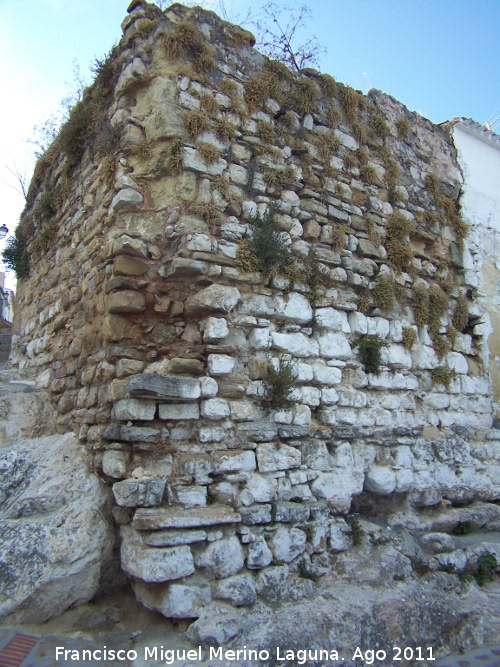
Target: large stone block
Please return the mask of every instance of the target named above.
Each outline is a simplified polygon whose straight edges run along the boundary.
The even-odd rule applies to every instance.
[[[195,553],[195,563],[197,567],[206,568],[215,578],[222,579],[235,574],[243,567],[244,563],[243,551],[240,542],[236,536],[232,536],[212,543],[202,550]]]
[[[272,560],[272,553],[268,546],[266,541],[263,536],[257,536],[254,541],[248,545],[248,553],[246,563],[248,569],[261,569],[268,566]]]
[[[130,420],[149,421],[154,419],[156,410],[156,402],[132,398],[126,398],[118,401],[114,404],[113,410],[114,418],[118,420],[122,420],[126,421]]]
[[[153,582],[158,583],[182,578],[188,576],[194,572],[194,562],[190,548],[186,545],[169,548],[150,547],[142,543],[134,529],[127,526],[122,526],[121,563],[123,570],[132,576],[145,582]]]
[[[196,528],[205,526],[222,525],[241,522],[241,515],[225,505],[212,505],[210,506],[193,509],[186,509],[178,507],[142,508],[136,510],[133,521],[133,526],[136,530],[143,531],[157,530],[169,528]]]
[[[313,314],[312,308],[308,299],[303,295],[296,292],[292,292],[286,297],[279,297],[277,300],[277,313],[295,323],[303,325],[311,321]]]
[[[165,376],[143,373],[129,378],[128,383],[128,392],[131,397],[142,398],[154,398],[170,400],[176,399],[195,400],[199,398],[201,394],[200,382],[196,379]]]
[[[118,482],[113,485],[113,493],[116,501],[119,506],[130,507],[152,507],[161,505],[166,485],[166,480],[157,478],[143,478],[138,480],[131,479]]]
[[[221,285],[213,284],[187,299],[185,305],[185,310],[186,314],[204,313],[214,311],[230,312],[236,305],[240,299],[240,293],[237,288]]]
[[[273,554],[274,559],[279,562],[289,563],[303,553],[306,547],[307,540],[307,536],[305,532],[297,528],[289,528],[284,526],[280,526],[273,534],[269,542],[269,546]]]
[[[108,312],[113,313],[140,313],[146,310],[146,304],[144,296],[140,292],[129,290],[122,290],[108,295]]]
[[[220,420],[230,416],[230,408],[229,404],[226,400],[218,398],[210,398],[201,402],[201,414],[202,416],[212,420]]]
[[[134,580],[132,584],[137,600],[148,609],[157,611],[167,618],[184,619],[198,619],[203,610],[211,601],[210,587],[206,584],[201,586],[180,584],[157,584],[153,586]]]
[[[199,419],[199,407],[197,403],[179,404],[169,404],[165,403],[159,405],[159,415],[161,420],[194,420]]]
[[[244,606],[250,606],[254,604],[257,598],[253,576],[247,573],[231,577],[218,582],[214,587],[214,597],[220,599],[227,600],[237,607]]]
[[[305,357],[318,356],[319,352],[319,347],[318,342],[301,333],[284,333],[272,332],[271,334],[274,347],[280,350],[291,354],[297,357]]]
[[[299,467],[301,464],[301,454],[299,450],[288,445],[271,443],[266,443],[257,446],[257,455],[258,467],[260,472],[271,472]]]
[[[207,362],[208,372],[213,375],[223,375],[231,373],[235,365],[235,360],[231,356],[223,354],[209,354]]]
[[[217,473],[225,473],[245,471],[250,472],[256,469],[255,453],[251,450],[242,451],[236,450],[230,450],[228,451],[216,451],[212,452],[213,470]]]
[[[341,333],[326,333],[319,336],[317,342],[319,345],[320,354],[327,358],[332,358],[340,360],[346,360],[352,358],[352,350],[346,336]]]

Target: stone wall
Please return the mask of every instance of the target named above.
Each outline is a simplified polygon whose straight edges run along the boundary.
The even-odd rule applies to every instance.
[[[287,582],[324,576],[356,541],[355,511],[392,515],[395,526],[415,521],[421,509],[498,499],[498,477],[491,423],[491,395],[480,309],[463,258],[467,243],[458,203],[462,179],[448,135],[379,90],[365,96],[310,69],[295,75],[252,49],[252,35],[206,11],[175,5],[164,11],[138,1],[123,22],[123,37],[56,141],[37,166],[18,238],[29,257],[30,277],[19,282],[14,360],[35,372],[39,386],[48,389],[59,416],[54,428],[61,433],[71,430],[93,450],[95,470],[112,486],[117,505],[113,513],[122,533],[122,568],[131,576],[138,599],[169,617],[195,618],[214,597],[238,606],[252,605],[258,597],[273,603]],[[268,243],[278,245],[265,262],[254,241],[267,223]]]

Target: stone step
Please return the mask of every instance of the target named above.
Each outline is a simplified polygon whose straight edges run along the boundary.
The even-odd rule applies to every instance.
[[[241,523],[241,515],[230,508],[222,505],[213,505],[206,507],[190,508],[184,509],[180,507],[172,507],[140,508],[136,510],[132,524],[135,529],[140,531],[159,530],[166,528],[188,528],[236,523]]]

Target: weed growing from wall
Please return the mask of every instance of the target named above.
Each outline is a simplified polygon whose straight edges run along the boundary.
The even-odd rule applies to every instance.
[[[498,563],[495,554],[485,550],[479,557],[476,566],[476,570],[473,575],[479,586],[483,586],[494,579],[494,575],[498,566]]]
[[[395,301],[394,285],[392,281],[385,276],[378,276],[373,292],[374,299],[376,305],[382,312],[387,313],[391,311],[395,304],[396,300]]]
[[[291,406],[293,402],[291,396],[296,387],[296,383],[292,365],[290,362],[280,359],[279,364],[276,370],[272,364],[267,365],[266,373],[264,377],[265,391],[265,396],[263,400],[264,405],[274,410],[284,409]]]
[[[460,293],[452,318],[452,323],[455,328],[458,332],[463,332],[468,323],[468,302],[466,296]]]
[[[190,138],[195,139],[203,132],[207,130],[210,126],[210,122],[206,113],[198,110],[193,110],[185,113],[183,120],[184,127]]]
[[[379,335],[361,335],[357,340],[356,343],[360,360],[363,365],[365,372],[377,374],[380,372],[381,358],[381,352],[386,343]]]
[[[25,236],[21,233],[18,228],[13,236],[12,236],[7,240],[6,245],[2,253],[2,260],[7,269],[13,271],[18,279],[28,278],[29,274],[29,255],[27,249],[27,242]]]
[[[395,123],[396,128],[398,132],[398,138],[404,139],[408,136],[411,130],[412,126],[410,121],[406,118],[399,118]]]
[[[417,339],[417,331],[412,327],[403,327],[402,334],[403,346],[409,351],[411,351]]]
[[[440,366],[433,369],[430,372],[432,383],[436,385],[442,384],[448,390],[451,381],[455,375],[454,371],[444,367]]]
[[[413,289],[412,309],[416,325],[420,327],[425,325],[427,323],[429,315],[429,290],[425,284],[423,283],[416,285]]]

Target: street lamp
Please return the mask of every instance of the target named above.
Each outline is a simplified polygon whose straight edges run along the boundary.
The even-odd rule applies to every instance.
[[[0,227],[0,239],[4,239],[7,234],[9,230],[8,229],[5,225],[6,224],[2,224]]]

